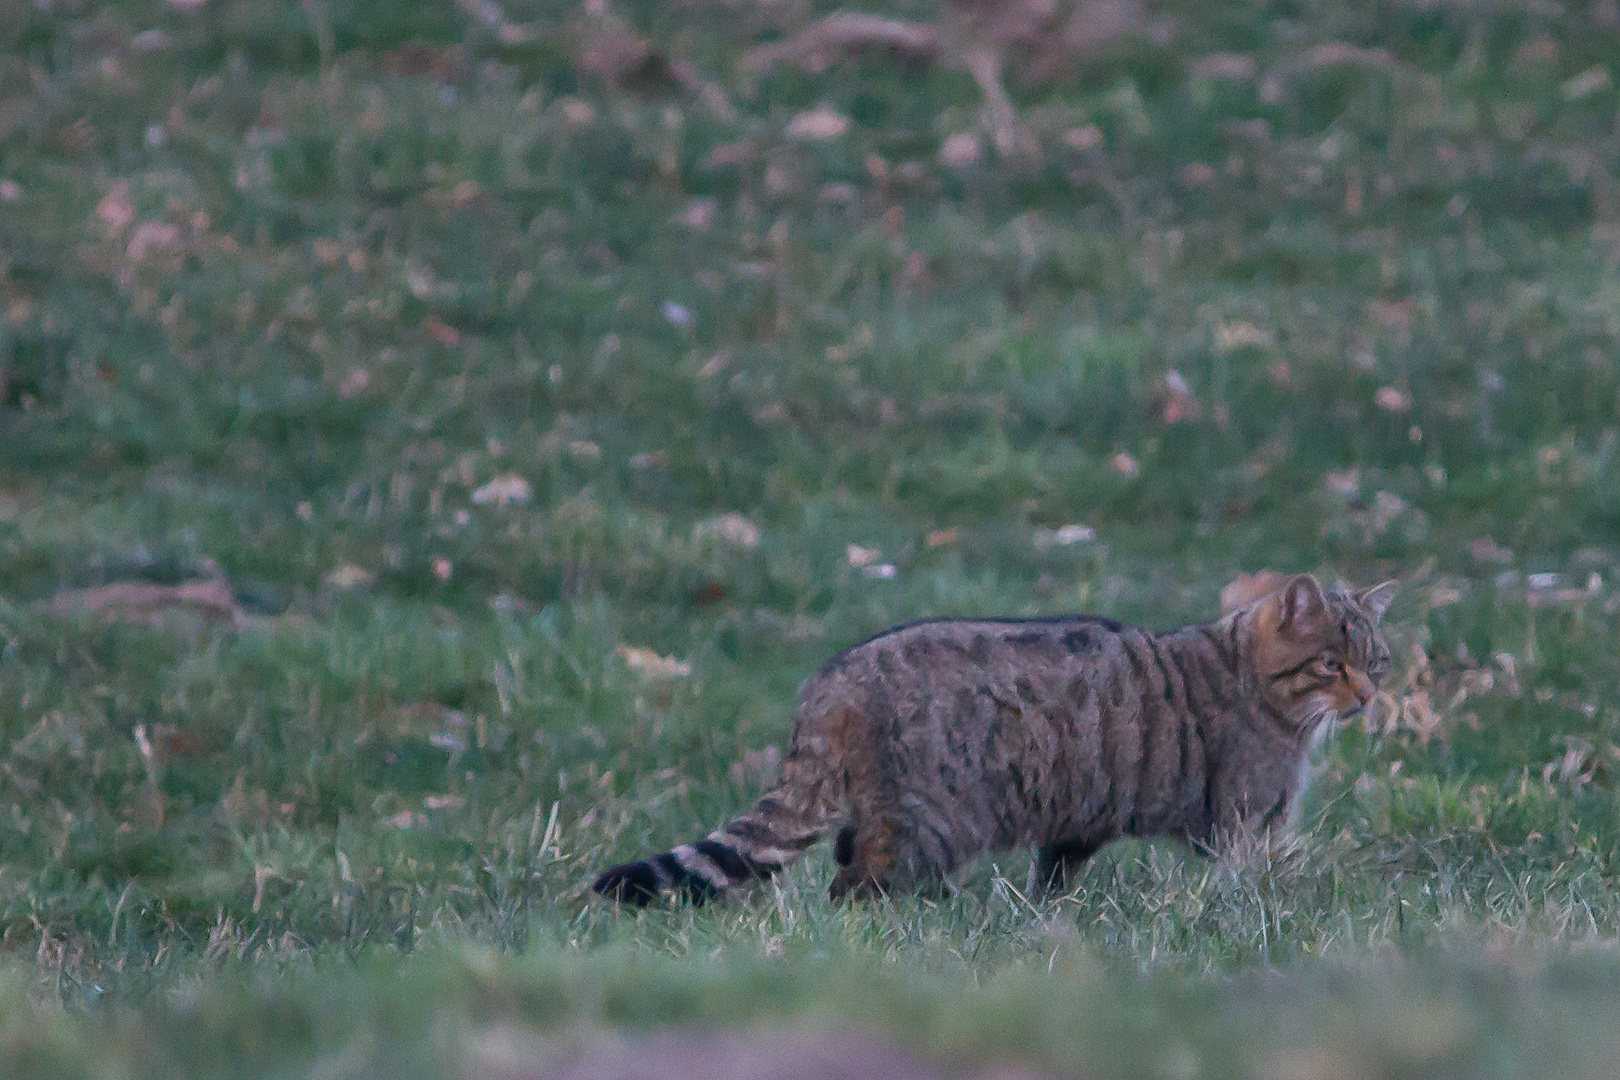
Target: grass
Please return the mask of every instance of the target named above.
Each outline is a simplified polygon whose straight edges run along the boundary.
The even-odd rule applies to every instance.
[[[566,4],[28,4],[0,2],[0,917],[10,1067],[20,1072],[457,1072],[484,1029],[512,1022],[549,1040],[670,1022],[879,1023],[928,1053],[1102,1076],[1602,1073],[1616,993],[1620,514],[1615,29],[1586,7],[1164,3],[1149,26],[1033,85],[1012,83],[1025,149],[998,156],[967,74],[862,56],[821,73],[747,70],[742,53],[803,24],[787,9],[632,4],[595,17]],[[895,622],[928,614],[1095,612],[1159,627],[1210,617],[1227,580],[1260,567],[1406,582],[1389,619],[1399,658],[1386,703],[1326,747],[1297,847],[1214,859],[1167,844],[1112,846],[1059,899],[1030,900],[1023,853],[972,867],[949,898],[832,907],[825,853],[735,905],[626,914],[584,902],[583,885],[600,866],[706,832],[762,789],[804,676],[836,649]],[[58,594],[131,579],[170,584],[221,573],[242,611],[229,625],[179,614],[150,625],[63,612]],[[630,26],[665,63],[614,80],[591,57]],[[850,121],[833,139],[790,138],[790,120],[822,105]],[[945,164],[947,137],[977,135],[977,163]]]

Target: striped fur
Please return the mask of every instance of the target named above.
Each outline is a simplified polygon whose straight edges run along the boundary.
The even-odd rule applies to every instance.
[[[1156,634],[1087,615],[1041,619],[929,620],[889,630],[834,657],[805,685],[780,785],[704,840],[602,873],[595,891],[642,905],[664,892],[704,900],[769,877],[834,828],[838,872],[830,893],[866,896],[929,885],[985,851],[1034,844],[1041,881],[1054,884],[1103,844],[1117,837],[1171,835],[1206,844],[1235,831],[1290,825],[1303,790],[1311,742],[1331,720],[1360,710],[1375,693],[1390,656],[1378,623],[1395,589],[1392,581],[1357,594],[1326,590],[1303,574],[1211,623]]]

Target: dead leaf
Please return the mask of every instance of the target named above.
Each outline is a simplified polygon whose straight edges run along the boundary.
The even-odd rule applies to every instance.
[[[1379,387],[1375,394],[1375,402],[1379,408],[1392,413],[1404,413],[1410,410],[1412,406],[1412,397],[1408,391],[1394,386]]]
[[[1207,186],[1213,183],[1216,178],[1215,170],[1207,164],[1200,162],[1192,162],[1182,167],[1179,176],[1179,180],[1182,186],[1190,189]]]
[[[1333,493],[1347,497],[1354,497],[1359,491],[1359,470],[1354,468],[1338,471],[1330,471],[1324,474],[1324,486]]]
[[[1371,521],[1372,530],[1378,534],[1384,533],[1393,520],[1405,511],[1408,506],[1406,500],[1396,494],[1382,490],[1375,493]]]
[[[1163,422],[1170,425],[1198,419],[1202,410],[1197,400],[1192,396],[1189,385],[1179,372],[1173,370],[1166,373],[1159,383]]]
[[[1442,715],[1434,709],[1429,693],[1425,690],[1401,698],[1398,725],[1412,731],[1418,736],[1420,746],[1426,747],[1431,739],[1438,733],[1442,723]]]
[[[416,701],[404,705],[387,707],[356,739],[356,745],[363,745],[378,734],[389,740],[417,739],[431,741],[436,734],[467,728],[469,718],[462,712],[435,701]]]
[[[1032,535],[1032,542],[1037,551],[1045,551],[1056,546],[1070,546],[1095,540],[1095,531],[1087,526],[1079,524],[1068,524],[1055,529],[1037,528]]]
[[[340,382],[338,389],[339,396],[345,400],[353,398],[365,392],[370,382],[370,373],[366,368],[357,366],[349,371]]]
[[[649,94],[683,85],[690,80],[689,66],[671,62],[667,56],[637,34],[629,24],[617,18],[602,18],[579,53],[579,66],[582,71],[597,77],[617,88],[643,94]]]
[[[595,109],[590,103],[574,97],[566,97],[558,100],[565,121],[569,126],[577,128],[584,127],[594,122],[596,115]]]
[[[430,315],[423,319],[422,326],[423,330],[438,343],[447,348],[454,348],[459,346],[461,342],[461,333],[455,328],[445,323],[435,316]]]
[[[718,200],[711,197],[701,197],[690,200],[685,207],[677,216],[676,220],[681,224],[698,232],[706,232],[714,222],[718,207]]]
[[[963,169],[978,164],[982,156],[982,149],[978,134],[971,132],[961,132],[950,136],[943,142],[939,155],[941,164],[948,168]]]
[[[1247,321],[1238,321],[1230,324],[1222,324],[1216,327],[1214,344],[1217,353],[1226,353],[1242,348],[1267,348],[1273,343],[1271,335]]]
[[[1063,138],[1065,145],[1077,151],[1085,151],[1101,146],[1104,140],[1104,135],[1100,128],[1093,124],[1089,124],[1080,127],[1072,128],[1066,131]]]
[[[869,548],[853,543],[848,543],[846,549],[846,560],[850,566],[859,569],[876,563],[882,556],[881,550],[877,548]]]
[[[207,734],[193,728],[164,724],[153,724],[150,729],[150,742],[158,764],[165,765],[172,761],[194,762],[206,756],[215,749],[214,740]]]
[[[850,119],[824,104],[811,110],[799,114],[792,118],[785,129],[785,134],[788,138],[806,141],[825,141],[843,136],[850,128]]]
[[[342,564],[322,577],[323,584],[342,590],[347,590],[371,583],[375,575],[363,568],[352,564]]]
[[[97,204],[97,216],[115,232],[119,232],[134,222],[135,213],[130,194],[130,183],[126,180],[121,180],[114,183],[107,193]]]
[[[744,515],[733,512],[708,518],[695,524],[692,532],[694,544],[706,541],[716,541],[727,546],[751,549],[759,545],[762,535],[760,529]]]
[[[471,499],[475,504],[504,506],[513,503],[527,503],[532,496],[532,487],[526,479],[514,473],[508,473],[495,477],[472,493]]]
[[[981,1069],[951,1067],[918,1055],[884,1034],[846,1027],[839,1030],[712,1029],[693,1024],[571,1047],[541,1041],[527,1029],[508,1023],[485,1027],[470,1038],[465,1076],[503,1075],[546,1076],[561,1080],[608,1080],[612,1078],[656,1076],[663,1080],[709,1080],[720,1076],[755,1080],[795,1080],[867,1077],[888,1080],[941,1080],[948,1076],[964,1080],[1048,1080],[1049,1074],[1021,1064],[1000,1062]],[[767,956],[782,948],[779,943],[763,945]]]
[[[206,622],[223,621],[239,626],[246,621],[246,614],[238,604],[229,585],[224,579],[215,578],[168,585],[145,582],[121,582],[93,588],[58,592],[50,604],[50,611],[57,616],[98,615],[110,622],[129,622],[158,627],[177,614],[199,616]]]
[[[615,653],[626,662],[627,667],[650,678],[660,679],[679,678],[689,676],[692,670],[690,663],[663,656],[650,649],[630,646],[621,644],[615,647]]]
[[[742,59],[744,69],[753,72],[764,72],[780,63],[789,63],[814,73],[822,72],[836,62],[869,51],[883,51],[901,58],[926,62],[936,60],[940,51],[938,31],[931,25],[860,13],[840,12],[829,16],[788,40],[756,48]]]
[[[152,251],[166,252],[175,250],[180,246],[181,234],[179,228],[171,223],[152,221],[144,221],[135,226],[126,252],[132,262],[142,262]]]
[[[239,773],[232,785],[216,806],[215,814],[218,819],[227,824],[244,823],[260,829],[268,827],[272,819],[272,812],[267,791],[259,786],[249,791],[246,785],[245,773]]]
[[[395,50],[384,54],[382,58],[385,70],[393,74],[409,76],[429,76],[441,84],[458,86],[466,82],[471,72],[469,57],[466,49],[460,45],[443,46],[418,40],[407,42]]]
[[[1126,479],[1135,479],[1140,473],[1140,464],[1133,456],[1123,450],[1115,453],[1109,460],[1109,465],[1111,469]]]
[[[1218,53],[1204,56],[1193,61],[1190,66],[1191,73],[1197,77],[1209,79],[1227,79],[1237,81],[1253,80],[1256,73],[1256,62],[1253,56],[1245,54]]]
[[[1367,304],[1366,309],[1369,315],[1382,327],[1394,329],[1403,329],[1410,328],[1417,313],[1416,303],[1409,300],[1394,301],[1374,300]]]
[[[133,733],[147,775],[135,808],[137,821],[145,827],[155,829],[162,827],[165,819],[166,803],[162,792],[159,787],[159,779],[161,770],[144,724],[136,723]]]
[[[1578,101],[1611,88],[1611,77],[1608,68],[1602,65],[1596,65],[1573,77],[1563,84],[1562,93],[1567,100]]]
[[[722,144],[713,147],[703,160],[703,168],[710,170],[735,167],[746,164],[754,157],[754,148],[751,142],[745,140]]]
[[[1220,597],[1222,615],[1229,614],[1277,591],[1291,579],[1290,575],[1268,570],[1261,570],[1251,574],[1242,574],[1222,589]]]

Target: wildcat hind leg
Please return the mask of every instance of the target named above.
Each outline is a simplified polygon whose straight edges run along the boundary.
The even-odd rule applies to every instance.
[[[902,815],[885,813],[846,825],[834,838],[834,855],[840,869],[829,889],[829,896],[836,901],[848,896],[854,899],[870,899],[941,883],[952,866],[949,853],[915,822]]]
[[[834,842],[834,857],[840,868],[829,888],[829,897],[836,902],[848,896],[853,899],[875,899],[890,892],[893,886],[889,876],[893,866],[893,826],[870,819],[866,822],[846,825],[836,834]]]

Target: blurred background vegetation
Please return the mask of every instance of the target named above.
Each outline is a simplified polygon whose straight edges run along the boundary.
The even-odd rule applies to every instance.
[[[1292,1076],[1602,1074],[1615,1027],[1620,552],[1620,186],[1620,11],[1598,3],[1032,0],[834,4],[724,0],[463,3],[0,0],[0,950],[7,968],[0,1033],[16,1071],[546,1074],[587,1062],[605,1029],[676,1023],[879,1024],[920,1053],[966,1071],[1008,1056],[1050,1074]],[[1389,619],[1399,658],[1385,698],[1325,750],[1300,844],[1276,856],[1211,858],[1168,844],[1109,848],[1064,898],[1026,897],[1023,854],[973,868],[949,899],[831,907],[822,857],[736,905],[626,915],[585,902],[582,884],[605,863],[692,837],[755,797],[777,767],[799,682],[832,652],[891,623],[931,614],[1096,612],[1159,627],[1212,617],[1222,585],[1260,567],[1406,584]]]

